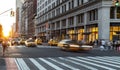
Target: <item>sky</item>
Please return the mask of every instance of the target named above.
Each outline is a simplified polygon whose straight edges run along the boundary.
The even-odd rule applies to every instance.
[[[5,13],[1,15],[0,16],[0,24],[2,24],[3,28],[3,33],[4,31],[5,35],[7,35],[11,29],[12,24],[15,23],[15,16],[13,17],[10,16],[10,11],[7,11],[8,10],[12,8],[13,11],[15,11],[16,7],[15,9],[16,4],[15,0],[2,0],[0,3],[0,14],[6,11],[8,12]]]

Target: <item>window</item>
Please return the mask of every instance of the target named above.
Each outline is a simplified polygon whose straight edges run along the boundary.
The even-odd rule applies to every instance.
[[[66,12],[66,4],[62,6],[62,13]]]
[[[45,10],[45,14],[47,11],[47,7]]]
[[[60,4],[60,0],[57,0],[56,3],[56,5],[59,5]]]
[[[113,19],[115,18],[115,9],[116,8],[112,7],[110,9],[110,18]]]
[[[81,5],[80,4],[79,0],[77,0],[77,6]]]
[[[81,4],[85,3],[83,2],[85,1],[81,0]]]
[[[52,18],[51,17],[51,13],[48,14],[48,19]]]
[[[69,1],[69,11],[71,8],[71,3]]]
[[[117,19],[120,19],[120,7],[117,7]]]
[[[72,5],[71,3],[72,6],[71,6],[73,10],[74,6],[74,0],[71,1]]]
[[[110,10],[110,18],[113,19],[120,19],[120,7],[116,7],[115,9],[115,7],[111,7]]]
[[[60,8],[56,9],[56,15],[59,15],[60,13]]]
[[[45,3],[45,6],[47,6],[47,0]]]
[[[48,0],[48,3],[51,3],[51,0]]]
[[[78,15],[77,16],[77,23],[80,24],[78,23],[83,23],[84,21],[84,14],[83,13]]]
[[[52,17],[55,17],[55,11],[56,10],[52,11]]]
[[[51,8],[51,7],[50,5],[48,8],[48,12]]]
[[[56,28],[60,28],[60,21],[57,21],[56,24]]]
[[[65,27],[66,25],[66,19],[63,19],[62,22],[62,27]]]
[[[69,19],[68,17],[68,25],[71,26],[74,24],[74,17],[70,17]]]
[[[88,14],[89,21],[99,20],[98,19],[98,10],[96,9],[89,11]]]
[[[52,8],[56,7],[55,6],[55,2],[52,4]]]

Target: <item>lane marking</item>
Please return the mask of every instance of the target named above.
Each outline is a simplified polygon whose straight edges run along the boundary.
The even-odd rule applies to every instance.
[[[56,69],[57,70],[65,70],[61,68],[50,62],[42,58],[39,58],[39,59],[47,64],[52,67]]]
[[[62,62],[56,60],[52,58],[47,58],[55,62],[64,66],[73,70],[81,70],[70,65],[68,65]]]
[[[29,60],[33,63],[34,63],[35,66],[40,70],[48,70],[45,68],[34,59],[33,58],[29,58]]]
[[[106,66],[105,66],[98,64],[87,61],[82,60],[75,58],[71,57],[67,57],[67,58],[78,61],[82,62],[96,66],[100,67],[111,70],[117,70]]]
[[[96,57],[97,58],[92,57],[88,57],[88,58],[97,60],[107,62],[116,64],[120,65],[120,63],[118,62],[112,61],[113,59],[111,61],[103,58],[100,58],[100,59]]]
[[[29,68],[22,58],[17,58],[15,59],[18,66],[18,69],[21,70],[31,70]]]
[[[94,67],[83,64],[80,63],[75,61],[71,60],[61,57],[59,57],[59,59],[67,61],[77,65],[79,65],[88,69],[93,70],[99,70],[95,68]]]

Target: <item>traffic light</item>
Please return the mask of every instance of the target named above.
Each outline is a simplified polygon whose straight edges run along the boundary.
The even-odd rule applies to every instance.
[[[11,11],[10,14],[12,17],[15,15],[14,11]]]
[[[115,6],[119,6],[119,2],[120,1],[116,0]]]
[[[117,6],[116,7],[120,6],[120,0],[112,0],[113,6]]]

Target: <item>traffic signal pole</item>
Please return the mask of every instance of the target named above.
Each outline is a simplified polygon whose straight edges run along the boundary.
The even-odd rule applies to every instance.
[[[9,11],[12,11],[12,7],[11,9],[9,9],[1,13],[0,14],[1,15]]]

